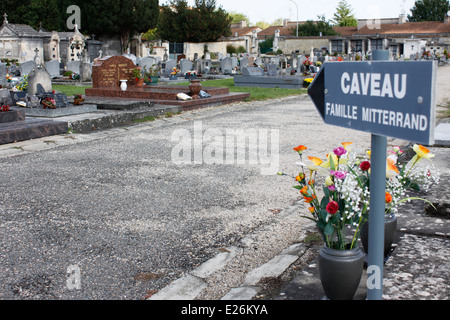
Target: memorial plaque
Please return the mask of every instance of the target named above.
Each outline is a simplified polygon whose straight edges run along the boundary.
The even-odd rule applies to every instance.
[[[128,83],[132,83],[135,81],[133,73],[136,66],[131,60],[125,57],[121,56],[114,56],[112,57],[107,57],[97,60],[97,63],[93,67],[92,74],[93,88],[112,87],[120,87],[120,80],[128,80]]]

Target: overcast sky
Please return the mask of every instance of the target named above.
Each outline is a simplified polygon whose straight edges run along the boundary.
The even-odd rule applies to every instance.
[[[255,23],[259,21],[264,21],[270,23],[279,18],[288,19],[295,21],[297,18],[297,10],[295,3],[298,5],[298,16],[300,21],[307,20],[315,20],[318,15],[325,15],[327,20],[332,19],[337,7],[339,0],[311,0],[307,1],[303,0],[217,0],[217,4],[222,6],[227,11],[233,11],[246,14],[250,19],[251,23]],[[364,0],[346,0],[351,6],[356,17],[360,19],[371,18],[391,18],[398,17],[403,7],[403,2],[406,13],[410,15],[410,9],[414,6],[415,0],[378,0],[374,1]],[[195,0],[188,0],[188,4],[194,4]],[[160,1],[164,3],[167,1]]]

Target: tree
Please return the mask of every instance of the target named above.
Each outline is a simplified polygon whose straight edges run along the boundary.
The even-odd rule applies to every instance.
[[[232,18],[231,23],[238,23],[242,21],[246,21],[248,27],[250,24],[250,20],[248,16],[242,13],[238,13],[238,12],[233,11],[228,13],[231,18]]]
[[[78,1],[81,5],[82,19],[82,23],[84,31],[99,36],[105,36],[120,35],[122,50],[125,51],[128,46],[131,36],[137,33],[141,33],[146,32],[150,29],[155,28],[158,22],[159,12],[158,0],[92,0],[90,1]]]
[[[431,21],[443,21],[446,14],[450,9],[450,4],[448,0],[417,0],[414,6],[411,10],[412,15],[408,15],[408,19],[410,22]]]
[[[336,9],[336,13],[334,14],[334,18],[332,21],[335,25],[342,26],[357,26],[357,20],[352,13],[352,11],[351,7],[347,2],[346,0],[341,0],[338,4],[338,5]]]
[[[325,16],[318,16],[319,21],[314,21],[310,20],[306,21],[306,23],[299,25],[298,29],[299,33],[298,31],[299,36],[320,36],[321,33],[323,37],[324,36],[330,36],[335,35],[337,34],[329,22],[325,20]],[[292,34],[296,34],[295,30],[295,26],[292,30]]]
[[[28,24],[32,27],[38,30],[42,27],[44,29],[48,31],[59,31],[61,15],[59,10],[57,4],[56,0],[31,0],[30,12]]]
[[[186,0],[171,0],[168,4],[161,7],[159,23],[159,29],[161,38],[170,42],[210,42],[215,41],[222,37],[226,37],[231,35],[230,25],[232,20],[228,13],[222,7],[216,8],[216,0],[196,0],[194,8],[189,8]]]
[[[268,28],[269,26],[270,28],[270,24],[264,21],[260,21],[255,24],[255,25],[259,27],[263,30]]]

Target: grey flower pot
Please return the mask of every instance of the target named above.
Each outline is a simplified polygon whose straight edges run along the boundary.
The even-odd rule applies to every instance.
[[[320,279],[327,299],[332,300],[352,300],[359,286],[363,272],[364,262],[364,253],[358,248],[351,250],[335,250],[324,246],[319,253],[319,269]]]
[[[384,255],[386,258],[389,254],[394,240],[395,233],[397,228],[397,217],[394,215],[386,215],[385,220],[385,232],[384,230],[385,235],[384,244]],[[366,222],[362,227],[360,236],[363,247],[366,254],[368,254],[368,241],[369,237],[368,233],[369,227],[369,222]]]

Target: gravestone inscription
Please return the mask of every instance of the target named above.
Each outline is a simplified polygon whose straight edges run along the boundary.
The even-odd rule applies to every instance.
[[[97,64],[93,66],[92,74],[93,88],[110,87],[120,87],[120,80],[127,80],[128,82],[132,82],[135,80],[133,74],[134,70],[136,66],[131,60],[125,57],[121,56],[115,56],[111,57],[107,57],[97,60]]]

